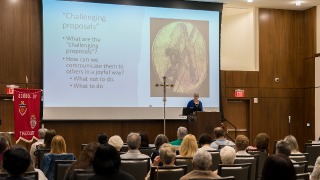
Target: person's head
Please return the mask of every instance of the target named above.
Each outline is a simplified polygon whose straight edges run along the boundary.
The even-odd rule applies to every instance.
[[[6,150],[10,148],[9,145],[8,141],[7,141],[6,137],[5,137],[2,135],[0,135],[0,154],[3,154]]]
[[[291,150],[291,152],[295,152],[299,151],[299,149],[297,141],[295,137],[291,135],[287,136],[286,136],[284,140],[285,141],[286,141],[290,144]]]
[[[53,138],[56,134],[55,130],[51,129],[49,130],[47,130],[46,134],[45,132],[44,143],[46,149],[51,149],[51,143]]]
[[[66,153],[66,144],[64,139],[61,135],[57,135],[53,137],[51,144],[51,149],[50,153],[53,154],[61,154]]]
[[[9,133],[3,132],[1,134],[0,132],[0,136],[3,136],[7,141],[8,148],[11,148],[12,146],[11,138],[10,137]]]
[[[229,146],[227,146],[223,147],[220,151],[220,156],[222,164],[224,164],[228,165],[229,164],[233,164],[235,159],[236,155],[235,149]]]
[[[96,174],[101,175],[109,175],[118,172],[119,168],[120,168],[121,162],[120,156],[117,150],[112,146],[108,144],[102,144],[96,151],[93,163],[93,168]]]
[[[281,154],[287,156],[289,156],[291,153],[291,149],[290,145],[287,141],[281,140],[277,142],[276,145],[276,154]]]
[[[194,169],[199,170],[207,170],[205,171],[209,170],[210,165],[211,167],[212,161],[212,157],[210,153],[208,151],[204,150],[200,150],[196,152],[193,158],[193,165]]]
[[[174,147],[171,144],[165,143],[162,145],[161,146],[159,150],[159,154],[161,162],[163,162],[164,165],[173,165],[175,161],[176,155],[176,151]]]
[[[108,138],[106,134],[104,133],[100,133],[98,136],[98,141],[100,144],[104,144],[108,142]]]
[[[129,135],[128,133],[127,139],[128,149],[130,149],[134,150],[139,148],[141,143],[141,136],[137,133],[130,133]]]
[[[223,138],[225,134],[223,128],[219,127],[216,127],[214,130],[214,134],[216,139],[221,138]]]
[[[140,147],[149,147],[149,139],[147,133],[143,132],[139,132],[139,134],[141,138],[141,142]]]
[[[92,142],[86,145],[80,154],[79,158],[78,156],[76,163],[75,161],[68,169],[67,172],[68,174],[75,169],[86,169],[91,167],[93,163],[94,157],[97,149],[99,148],[100,144],[101,143],[96,142]]]
[[[180,148],[180,155],[186,157],[193,157],[196,152],[197,152],[198,148],[197,141],[194,135],[190,134],[189,134],[185,136],[182,141]]]
[[[208,134],[202,134],[199,138],[199,145],[201,146],[206,145],[210,145],[212,143],[212,139],[210,135]]]
[[[262,172],[261,180],[296,180],[296,174],[295,169],[290,159],[287,157],[283,155],[273,155],[271,156],[270,156],[266,159]]]
[[[46,135],[47,129],[46,128],[42,128],[38,130],[39,137],[40,139],[44,139],[45,137],[45,133]]]
[[[269,135],[265,133],[260,133],[256,136],[255,141],[255,145],[257,149],[262,149],[267,150],[269,146]]]
[[[4,153],[3,158],[3,167],[10,175],[15,176],[19,176],[23,174],[28,168],[30,164],[30,160],[31,160],[29,153],[25,149],[21,148],[11,148]]]
[[[193,96],[194,99],[197,100],[198,100],[199,97],[199,93],[194,93]]]
[[[111,136],[108,142],[108,144],[112,145],[113,146],[118,150],[116,151],[120,151],[123,146],[124,143],[123,142],[122,138],[120,136],[116,135],[112,136]]]
[[[236,151],[241,151],[246,150],[246,149],[249,145],[249,140],[246,136],[242,135],[238,135],[236,138],[235,143],[236,147]]]
[[[163,134],[159,134],[155,139],[154,143],[157,150],[159,150],[160,146],[164,144],[165,143],[169,143],[169,141],[167,137]]]
[[[183,139],[188,133],[188,132],[187,128],[181,126],[181,127],[178,128],[177,133],[177,138],[179,139]]]

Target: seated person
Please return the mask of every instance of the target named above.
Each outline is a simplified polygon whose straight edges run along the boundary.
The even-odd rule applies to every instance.
[[[181,126],[181,127],[178,128],[177,133],[177,138],[179,139],[170,142],[170,144],[176,146],[180,146],[184,137],[188,134],[188,132],[187,128]]]
[[[211,142],[212,144],[212,139],[210,135],[208,134],[202,134],[199,139],[199,145],[202,147],[197,150],[203,150],[212,151],[217,150],[211,147],[210,146]]]
[[[151,162],[154,163],[154,161],[155,157],[159,156],[159,148],[165,143],[169,143],[168,139],[164,134],[160,134],[155,138],[155,142],[154,142],[156,149],[152,152],[151,157]],[[161,161],[158,165],[158,166],[162,166],[163,165]]]
[[[320,156],[319,156],[316,161],[314,167],[314,168],[310,176],[310,180],[319,180],[320,178]]]
[[[102,144],[96,151],[94,158],[93,165],[93,167],[95,174],[94,176],[88,179],[89,180],[107,180],[105,179],[112,180],[135,180],[135,178],[131,175],[127,173],[120,170],[121,160],[118,151],[112,146],[108,144]]]
[[[143,132],[139,132],[139,134],[141,138],[141,143],[140,148],[145,148],[149,147],[149,139],[147,133]]]
[[[100,144],[104,144],[108,142],[108,136],[104,133],[100,133],[98,136],[98,141]]]
[[[242,135],[238,135],[236,138],[235,143],[235,147],[236,155],[247,155],[249,156],[250,154],[246,152],[246,150],[249,145],[249,140],[246,136]]]
[[[123,142],[122,138],[120,136],[116,135],[112,136],[111,136],[108,142],[108,144],[109,144],[116,148],[119,153],[121,149],[122,148],[124,143]]]
[[[229,146],[224,146],[226,147],[223,147],[220,151],[221,164],[228,165],[234,164],[234,162],[236,155],[235,149]]]
[[[3,155],[6,150],[10,149],[9,142],[8,143],[7,138],[2,135],[0,135],[0,168],[1,172],[3,170],[2,163],[3,159]]]
[[[139,134],[137,133],[131,133],[127,136],[128,152],[124,154],[121,154],[121,159],[141,158],[151,158],[147,155],[143,154],[138,150],[140,146],[141,142],[141,138]]]
[[[281,140],[277,142],[276,145],[276,154],[281,154],[285,156],[289,157],[289,156],[291,153],[291,149],[290,145],[287,141]]]
[[[214,130],[214,134],[216,139],[215,140],[215,141],[211,143],[210,147],[215,148],[213,149],[218,149],[219,145],[234,146],[235,144],[231,141],[230,141],[225,138],[225,134],[223,128],[219,127],[216,127]]]
[[[45,154],[44,155],[43,160],[41,164],[41,169],[49,180],[53,180],[54,179],[55,171],[55,160],[75,160],[75,156],[71,153],[66,153],[66,145],[65,141],[63,137],[59,135],[56,135],[52,140],[51,145],[51,149],[49,153]]]
[[[199,99],[198,101],[199,97],[199,93],[194,93],[193,98],[193,100],[190,100],[187,105],[188,108],[192,108],[194,112],[195,111],[203,111],[203,108],[202,103]]]
[[[44,144],[44,138],[47,131],[47,129],[43,128],[39,129],[38,132],[39,137],[38,141],[37,141],[31,145],[30,150],[30,155],[32,160],[34,164],[35,167],[37,160],[37,158],[34,153],[37,149],[36,148],[37,145]]]
[[[13,148],[6,151],[3,156],[3,168],[9,173],[9,177],[5,179],[10,180],[29,180],[31,179],[27,178],[22,177],[23,173],[25,173],[27,170],[31,162],[30,154],[25,149],[19,148]]]
[[[254,146],[250,146],[246,149],[255,149],[264,150],[268,151],[269,143],[269,135],[265,133],[260,133],[256,136],[255,140],[254,145],[255,143],[255,148]]]
[[[155,157],[154,162],[154,166],[158,166],[159,163],[162,162],[163,166],[174,166],[175,161],[176,157],[176,155],[175,148],[170,144],[165,143],[160,147],[159,152],[159,156]],[[145,180],[149,180],[150,178],[150,170],[145,179]]]
[[[192,161],[193,169],[193,170],[184,176],[179,179],[182,180],[188,180],[192,178],[200,178],[198,179],[205,178],[221,178],[216,173],[212,172],[209,168],[212,164],[212,157],[210,153],[208,151],[204,150],[201,150],[197,151],[193,158],[193,163]]]
[[[56,134],[55,130],[51,129],[49,130],[47,130],[45,134],[44,141],[44,143],[37,146],[35,147],[42,149],[51,149],[51,143],[53,138]]]
[[[284,140],[285,142],[286,140],[289,144],[291,148],[291,154],[301,154],[301,152],[299,150],[298,144],[296,138],[294,136],[290,135],[288,136],[286,136]]]
[[[64,180],[70,180],[75,179],[74,176],[74,169],[93,169],[93,162],[95,153],[98,148],[99,148],[100,144],[97,142],[93,142],[91,143],[90,143],[86,146],[85,146],[77,160],[67,169],[66,174]],[[105,144],[104,142],[103,144]]]
[[[292,163],[288,157],[283,155],[272,155],[274,156],[270,156],[266,159],[262,172],[261,180],[296,180],[296,176],[295,169]]]
[[[198,148],[197,140],[196,139],[194,135],[190,134],[189,134],[184,137],[180,147],[180,155],[179,153],[178,157],[193,157],[196,152],[197,152]]]

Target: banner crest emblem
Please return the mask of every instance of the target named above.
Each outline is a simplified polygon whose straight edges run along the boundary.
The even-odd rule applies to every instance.
[[[27,108],[25,103],[23,102],[25,101],[21,101],[21,103],[19,105],[19,113],[22,115],[20,116],[24,116],[27,111]]]

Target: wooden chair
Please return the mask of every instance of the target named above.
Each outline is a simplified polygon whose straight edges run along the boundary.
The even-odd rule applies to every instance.
[[[93,169],[74,169],[74,180],[86,180],[91,177],[95,175],[95,173]]]
[[[151,166],[150,175],[150,180],[175,180],[179,179],[186,174],[187,174],[187,167],[186,165],[182,165],[180,166],[161,166],[163,167],[157,166]]]
[[[299,162],[294,162],[293,165],[297,174],[306,173],[307,171],[308,166],[308,162],[306,161],[301,161]]]
[[[37,160],[38,161],[34,163],[36,163],[35,166],[36,168],[40,168],[41,166],[41,162],[42,164],[44,154],[49,153],[50,151],[50,149],[42,149],[38,146],[36,146],[36,151],[34,153],[35,157],[36,155]]]
[[[250,163],[247,163],[243,164],[239,164],[225,165],[219,164],[218,169],[218,175],[222,177],[230,176],[234,176],[236,180],[250,180],[251,170],[251,165]]]
[[[314,165],[318,156],[320,156],[320,144],[317,143],[317,144],[306,143],[305,146],[305,152],[309,154],[308,161],[307,159],[308,163],[308,172],[312,172],[312,171],[314,167]]]
[[[295,161],[298,162],[304,161],[308,161],[309,154],[307,153],[303,153],[299,154],[290,154],[289,157],[290,159]]]
[[[309,175],[310,177],[309,173],[298,173],[297,175],[296,173],[297,180],[309,180]]]
[[[150,158],[140,158],[136,159],[121,159],[121,165],[120,169],[130,174],[136,178],[134,179],[143,179],[145,178],[147,174],[150,169]]]
[[[246,151],[250,154],[255,155],[253,154],[257,154],[259,155],[258,162],[259,160],[258,164],[258,168],[257,177],[261,177],[264,164],[268,156],[268,150],[262,149],[247,149]]]
[[[25,172],[23,175],[23,177],[30,178],[28,179],[34,180],[38,180],[39,178],[38,172],[36,171],[31,171],[29,172]],[[4,180],[10,175],[7,173],[1,172],[0,175],[0,180]]]
[[[75,160],[55,160],[55,180],[63,180],[66,173],[66,171],[70,166],[71,164],[75,162]]]
[[[212,164],[210,168],[210,170],[214,171],[218,169],[218,165],[219,165],[221,161],[220,158],[220,153],[217,151],[207,151],[211,154],[212,160]]]
[[[175,164],[179,166],[180,165],[186,165],[187,167],[187,173],[188,173],[193,170],[193,164],[192,166],[193,157],[176,157],[176,162]]]
[[[256,172],[258,172],[259,156],[260,155],[256,154],[254,155],[247,156],[245,155],[237,155],[234,162],[236,164],[250,163],[251,165],[250,179],[253,180],[254,180],[258,177],[258,173]]]

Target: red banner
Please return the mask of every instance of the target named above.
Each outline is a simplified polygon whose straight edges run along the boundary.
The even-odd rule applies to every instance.
[[[32,142],[35,138],[37,141],[39,137],[38,132],[40,125],[40,106],[41,94],[41,90],[37,89],[15,89],[14,92],[14,116],[15,138],[17,144],[20,140],[22,140],[26,142]]]

